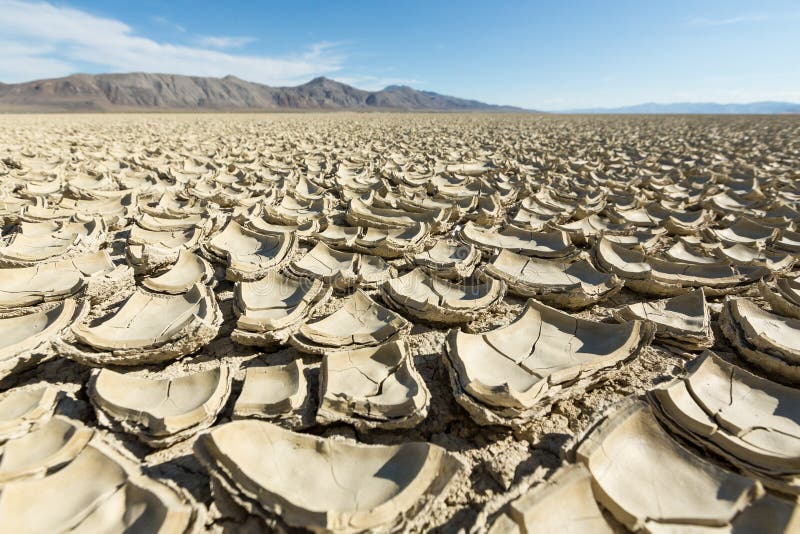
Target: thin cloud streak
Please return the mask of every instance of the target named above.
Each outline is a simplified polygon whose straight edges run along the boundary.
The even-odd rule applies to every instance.
[[[725,18],[719,18],[715,19],[709,18],[695,18],[690,20],[689,23],[691,26],[702,27],[706,27],[725,26],[735,24],[757,22],[765,21],[770,18],[764,14],[755,14],[753,15],[744,15]]]
[[[160,25],[169,27],[181,33],[186,33],[186,28],[179,24],[173,22],[167,18],[162,16],[152,16],[152,20]]]
[[[206,47],[224,49],[239,48],[255,42],[259,39],[251,36],[202,36],[197,39],[198,45]]]

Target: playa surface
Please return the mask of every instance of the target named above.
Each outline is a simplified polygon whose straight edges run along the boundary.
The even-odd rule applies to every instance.
[[[19,344],[0,347],[4,363],[0,396],[49,386],[58,392],[51,416],[89,429],[98,450],[113,449],[130,471],[163,485],[185,509],[185,532],[300,527],[336,530],[298,504],[287,521],[265,496],[242,496],[231,468],[217,474],[210,440],[227,447],[219,430],[240,420],[261,421],[324,441],[297,441],[297,447],[328,447],[333,443],[391,446],[422,441],[456,462],[436,473],[446,487],[421,491],[424,508],[399,521],[389,513],[385,523],[416,531],[482,532],[506,514],[507,504],[553,478],[582,435],[611,407],[687,376],[703,349],[773,383],[795,384],[794,362],[778,369],[746,355],[722,328],[747,330],[748,307],[727,310],[739,298],[784,317],[789,317],[766,299],[759,282],[782,298],[776,280],[792,280],[800,187],[800,120],[796,117],[575,116],[452,114],[205,114],[2,115],[0,143],[0,329],[21,332]],[[301,372],[307,387],[284,404],[258,407],[258,393]],[[255,407],[238,406],[249,370],[280,365],[281,372],[254,389]],[[781,353],[794,354],[795,323],[758,327],[757,334],[787,342]],[[547,382],[549,390],[534,398],[507,394],[528,380]],[[490,349],[520,366],[507,381],[487,357]],[[737,467],[709,450],[686,444],[697,457],[735,471]],[[45,480],[68,468],[69,460],[32,473],[30,479]],[[492,339],[479,336],[510,325],[523,314],[533,321]],[[53,279],[31,282],[32,270],[58,262]],[[77,257],[108,263],[89,274],[74,267]],[[365,357],[364,379],[339,376]],[[696,294],[701,312],[688,297],[663,311],[660,300]],[[185,401],[166,409],[171,389],[185,391]],[[553,378],[553,369],[575,371],[574,379]],[[777,353],[748,337],[758,355]],[[606,520],[617,529],[625,523],[605,509]],[[372,353],[387,343],[400,344],[396,352]],[[39,313],[16,327],[1,323]],[[347,507],[332,497],[327,513]],[[292,479],[271,491],[291,493]],[[381,391],[389,375],[395,396]],[[48,424],[45,417],[20,435]],[[363,391],[377,379],[377,392]],[[297,305],[297,291],[309,297]]]

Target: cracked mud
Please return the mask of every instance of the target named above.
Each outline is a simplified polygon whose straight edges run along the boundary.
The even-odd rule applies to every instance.
[[[794,117],[565,117],[498,115],[142,115],[0,116],[0,519],[1,531],[320,532],[398,532],[675,531],[691,528],[730,532],[790,532],[800,530],[800,284],[794,263],[800,250],[800,122]]]

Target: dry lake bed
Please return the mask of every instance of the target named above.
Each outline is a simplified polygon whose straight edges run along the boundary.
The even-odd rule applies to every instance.
[[[798,532],[800,524],[800,279],[794,265],[800,253],[800,117],[579,116],[448,114],[296,114],[231,114],[1,115],[0,129],[0,532],[492,532]]]

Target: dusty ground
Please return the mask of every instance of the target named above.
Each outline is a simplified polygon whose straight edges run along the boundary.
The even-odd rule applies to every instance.
[[[300,169],[303,154],[324,154],[331,162],[355,153],[372,158],[376,168],[392,153],[414,155],[419,161],[489,159],[507,165],[507,172],[528,173],[534,183],[549,169],[566,174],[583,172],[578,166],[621,174],[645,171],[667,173],[674,169],[700,173],[709,166],[725,169],[754,165],[764,169],[798,161],[800,119],[776,117],[580,117],[449,115],[151,115],[0,116],[0,160],[26,151],[44,158],[60,153],[77,165],[121,160],[133,163],[148,151],[169,153],[176,163],[183,157],[234,159],[236,154],[258,154],[265,159],[286,154]],[[425,520],[422,529],[443,532],[482,531],[503,504],[556,469],[569,442],[610,405],[627,396],[640,394],[681,374],[689,356],[655,343],[592,391],[556,403],[549,414],[518,430],[478,426],[454,400],[442,358],[446,329],[416,324],[408,339],[416,365],[433,396],[429,416],[416,428],[405,431],[358,432],[346,425],[315,426],[306,431],[323,436],[340,436],[366,443],[392,443],[419,439],[440,445],[457,456],[467,466],[446,496]],[[188,490],[201,506],[209,508],[208,530],[242,527],[235,520],[220,515],[212,504],[207,475],[192,454],[194,438],[154,452],[129,435],[111,432],[98,425],[85,391],[90,368],[59,358],[0,383],[0,390],[44,381],[62,386],[70,395],[59,409],[93,427],[139,459],[148,475],[171,480]],[[224,269],[216,269],[220,279],[215,291],[227,319],[218,338],[195,354],[159,368],[142,368],[137,373],[171,375],[222,365],[237,369],[233,393],[217,424],[228,421],[244,375],[243,366],[254,358],[277,364],[299,358],[316,367],[320,360],[288,348],[270,354],[234,344],[228,337],[235,321],[231,306],[233,284],[224,280]],[[507,295],[500,307],[470,325],[470,330],[483,331],[507,324],[521,312],[525,300]],[[576,315],[610,321],[610,308],[644,298],[627,290]],[[116,262],[125,262],[123,230],[108,245]],[[717,350],[728,358],[736,358],[717,330]],[[335,310],[341,300],[337,297],[320,310],[319,316]]]

